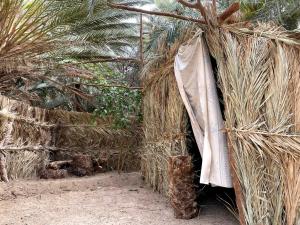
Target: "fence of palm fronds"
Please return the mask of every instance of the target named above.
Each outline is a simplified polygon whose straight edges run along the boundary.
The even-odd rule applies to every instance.
[[[29,106],[29,105],[0,95],[0,155],[5,158],[7,174],[9,179],[35,177],[45,166],[49,160],[53,159],[60,160],[70,158],[75,154],[85,154],[90,155],[96,160],[105,160],[108,167],[112,169],[125,170],[139,169],[139,156],[138,152],[139,140],[139,130],[137,126],[135,129],[115,129],[111,127],[112,121],[96,118],[92,115],[87,113],[71,112],[60,110],[48,110]]]

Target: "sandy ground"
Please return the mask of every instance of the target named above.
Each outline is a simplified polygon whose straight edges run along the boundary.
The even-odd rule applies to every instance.
[[[154,192],[143,183],[138,173],[123,174],[111,173],[105,173],[93,177],[79,178],[71,178],[60,180],[15,181],[8,184],[0,183],[0,224],[3,225],[184,225],[237,225],[238,223],[222,205],[217,203],[211,203],[202,206],[199,217],[192,220],[178,220],[174,218],[172,210],[169,205],[167,199]]]

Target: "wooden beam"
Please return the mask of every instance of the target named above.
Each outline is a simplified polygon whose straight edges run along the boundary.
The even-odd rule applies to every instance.
[[[141,71],[144,65],[144,51],[143,47],[144,45],[143,41],[144,43],[143,32],[143,15],[141,12],[140,17],[140,50],[139,48],[140,54],[140,65]]]
[[[72,162],[72,160],[66,160],[62,161],[55,161],[51,162],[48,164],[46,166],[47,169],[51,169],[58,170],[65,166],[70,166]]]
[[[161,12],[145,10],[137,8],[131,7],[121,4],[116,4],[109,2],[108,1],[107,5],[113,8],[125,10],[134,12],[141,13],[145,14],[162,16],[167,17],[184,20],[187,21],[194,22],[202,24],[206,24],[206,21],[204,20],[194,18],[190,17],[186,17],[181,15],[173,14],[175,13]]]

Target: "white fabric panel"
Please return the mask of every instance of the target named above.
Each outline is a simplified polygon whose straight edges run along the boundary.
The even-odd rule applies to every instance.
[[[228,187],[232,187],[226,139],[224,132],[222,131],[224,127],[224,122],[222,118],[220,107],[218,99],[216,86],[209,54],[208,49],[202,35],[191,40],[189,44],[181,47],[175,59],[175,74],[179,89],[182,98],[190,118],[197,144],[202,157],[202,166],[200,183],[206,184],[210,184],[214,186]]]

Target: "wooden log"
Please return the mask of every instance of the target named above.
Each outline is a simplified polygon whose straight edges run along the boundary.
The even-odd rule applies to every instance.
[[[93,162],[91,156],[87,155],[79,154],[72,156],[73,160],[71,166],[72,172],[74,175],[79,176],[87,176],[92,175],[93,171],[94,173]]]
[[[50,163],[45,167],[47,168],[56,170],[60,169],[65,166],[66,167],[70,167],[72,162],[72,160],[67,160],[63,161],[55,161]]]
[[[45,170],[41,171],[40,176],[41,179],[62,179],[67,177],[68,175],[68,174],[67,170],[60,169],[56,170],[58,169],[53,169],[47,168],[49,169],[43,169]]]
[[[3,153],[0,153],[0,178],[2,181],[7,182],[9,181],[6,168],[6,159]]]

